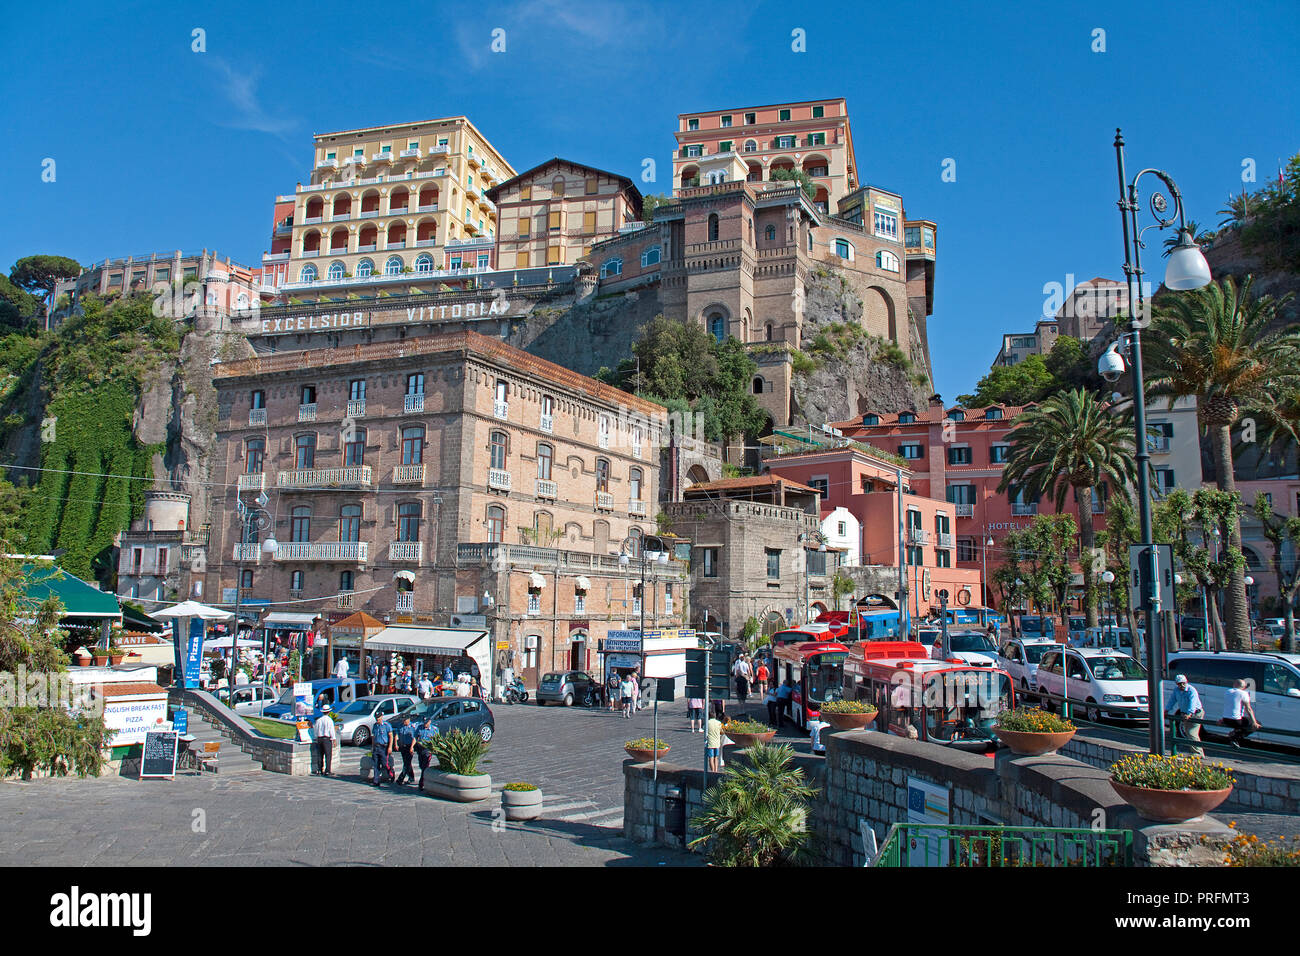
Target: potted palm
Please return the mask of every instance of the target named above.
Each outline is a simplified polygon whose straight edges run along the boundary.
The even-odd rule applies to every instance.
[[[642,763],[662,759],[668,752],[670,748],[663,739],[643,737],[633,740],[627,741],[624,746],[627,753],[636,761]]]
[[[1110,767],[1110,783],[1115,792],[1144,819],[1162,823],[1180,823],[1196,820],[1222,803],[1232,791],[1235,780],[1231,775],[1231,768],[1219,763],[1205,765],[1200,757],[1160,755],[1140,753],[1126,756]]]
[[[534,819],[541,815],[543,807],[543,793],[537,786],[524,782],[511,782],[502,787],[501,802],[506,819],[512,821],[522,821]]]
[[[748,749],[758,744],[765,744],[771,741],[776,733],[775,729],[766,724],[755,721],[743,720],[733,720],[724,725],[723,730],[724,735],[732,740],[735,745],[741,749]]]
[[[491,779],[489,774],[479,773],[478,765],[489,746],[477,732],[455,730],[449,733],[439,733],[430,740],[429,748],[438,760],[438,768],[425,771],[423,790],[429,794],[460,802],[473,802],[489,798],[491,793]]]
[[[1072,738],[1077,730],[1072,722],[1053,713],[1037,708],[1019,708],[1000,712],[993,732],[1014,754],[1036,756],[1055,752]]]
[[[793,767],[794,750],[788,745],[771,746],[761,743],[749,750],[749,761],[730,763],[719,781],[704,792],[702,811],[692,821],[692,826],[702,834],[689,845],[704,848],[714,865],[760,867],[786,865],[799,862],[805,854],[808,838],[807,823],[808,803],[818,792],[808,785],[803,770]]]
[[[866,701],[842,700],[824,702],[820,711],[821,718],[837,731],[860,730],[872,722],[878,714],[878,709]]]

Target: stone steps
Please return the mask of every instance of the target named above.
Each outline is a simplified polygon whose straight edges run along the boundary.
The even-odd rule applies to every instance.
[[[202,716],[191,710],[189,716],[188,734],[195,738],[195,747],[201,751],[203,743],[216,742],[222,744],[218,760],[218,774],[224,776],[263,772],[263,766],[220,733],[217,727],[205,720]]]

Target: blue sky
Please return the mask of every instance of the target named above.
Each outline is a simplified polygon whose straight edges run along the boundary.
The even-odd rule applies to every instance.
[[[1193,218],[1206,225],[1241,182],[1243,159],[1254,159],[1261,182],[1300,147],[1296,62],[1300,62],[1300,18],[1292,2],[1061,5],[993,4],[590,3],[541,1],[518,4],[279,4],[43,3],[8,11],[0,46],[0,127],[6,147],[0,153],[6,227],[0,234],[0,268],[36,251],[63,254],[88,262],[108,256],[205,247],[253,265],[269,245],[273,198],[309,178],[312,133],[465,113],[519,170],[557,154],[638,178],[646,156],[658,164],[658,183],[639,183],[644,193],[668,190],[676,113],[840,95],[848,98],[860,179],[902,193],[908,215],[939,222],[936,302],[929,333],[938,389],[949,400],[970,389],[988,367],[1004,331],[1029,330],[1044,308],[1044,284],[1122,274],[1113,141],[1115,126],[1124,127],[1130,170],[1157,165],[1175,176]],[[193,29],[206,30],[206,53],[191,51]],[[806,31],[806,53],[791,50],[794,29]],[[505,53],[489,49],[496,28],[505,30]],[[955,159],[956,182],[941,181],[943,162]],[[55,182],[42,182],[42,162],[55,159]],[[1096,29],[1105,30],[1105,52],[1092,52]]]

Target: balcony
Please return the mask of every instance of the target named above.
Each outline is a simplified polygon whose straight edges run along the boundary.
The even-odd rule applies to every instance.
[[[367,488],[372,485],[372,466],[352,466],[347,467],[282,471],[277,476],[277,488],[291,490],[303,490],[327,488],[342,488],[346,487]]]
[[[632,445],[631,449],[633,457],[640,459],[642,456],[642,448],[641,443],[637,442]]]
[[[264,408],[254,408],[249,410],[249,426],[265,426],[267,422],[267,410]]]
[[[395,610],[399,613],[413,613],[413,592],[407,591],[402,592],[397,592]]]
[[[1168,437],[1162,437],[1158,438],[1148,438],[1147,443],[1149,452],[1157,454],[1166,454],[1170,452],[1172,445],[1172,440]]]
[[[409,149],[403,150],[399,153],[399,157],[403,159],[418,158],[420,157],[420,151],[417,147],[413,149]]]
[[[240,492],[247,491],[260,491],[265,489],[265,474],[260,472],[258,473],[240,475],[238,479],[238,489]]]
[[[400,241],[396,241],[388,242],[385,248],[389,250],[405,249],[407,244],[404,239]]]
[[[425,466],[422,462],[418,464],[406,464],[395,466],[392,478],[393,484],[406,484],[423,485],[425,478]]]
[[[1021,516],[1036,515],[1038,512],[1038,502],[1030,503],[1012,503],[1012,516]]]
[[[269,253],[263,255],[263,264],[272,263],[287,262],[290,258],[290,252],[283,252],[279,253]]]
[[[383,162],[390,163],[394,160],[391,151],[382,151],[376,154],[372,154],[371,159],[374,162]]]
[[[408,414],[415,413],[422,413],[425,407],[424,398],[424,393],[418,393],[406,394],[404,397],[404,413]]]
[[[395,541],[390,544],[389,560],[393,562],[412,563],[419,563],[422,558],[422,541]]]
[[[539,424],[540,430],[549,434],[553,432],[553,415],[543,414],[540,417],[540,422]]]
[[[278,562],[301,562],[313,561],[364,564],[368,558],[368,542],[322,542],[318,543],[300,542],[280,542],[274,556]]]
[[[347,592],[341,592],[337,595],[336,604],[337,608],[341,610],[350,610],[354,609],[354,593],[349,591]]]
[[[498,419],[503,420],[507,420],[508,416],[508,403],[504,401],[496,400],[494,402],[494,416]]]
[[[598,446],[602,449],[609,449],[609,434],[607,430],[603,429],[598,432]]]
[[[960,518],[964,517],[968,518],[973,517],[974,511],[974,503],[959,503],[954,503],[956,516]]]
[[[333,158],[318,160],[315,169],[337,169],[338,165],[337,160]]]
[[[951,549],[953,546],[953,537],[951,533],[947,532],[935,532],[935,547],[942,549]]]
[[[468,165],[475,168],[483,166],[480,158],[471,153],[467,153],[466,160]]]
[[[911,545],[922,546],[929,544],[929,534],[925,529],[914,527],[908,528],[908,540]]]
[[[350,220],[352,217],[350,210],[346,212],[334,213],[331,214],[331,222],[336,222]],[[335,248],[331,249],[331,254],[347,254],[346,246],[341,248]]]
[[[613,493],[597,491],[595,498],[595,507],[600,510],[605,510],[612,511],[614,507]]]
[[[233,560],[237,563],[250,563],[257,564],[260,560],[261,549],[259,543],[254,542],[252,543],[235,543],[233,553]]]
[[[353,155],[355,156],[346,157],[344,161],[344,166],[364,166],[367,162],[367,158],[363,155]]]
[[[634,515],[640,515],[644,516],[646,512],[645,504],[644,500],[631,500],[629,503],[629,514]]]
[[[495,490],[507,491],[511,491],[511,474],[507,470],[490,468],[488,472],[487,488]]]
[[[366,402],[364,398],[357,400],[349,400],[347,404],[347,417],[352,418],[358,418],[366,416]]]
[[[357,246],[357,252],[360,253],[373,252],[377,251],[377,244],[363,244]]]
[[[446,144],[430,147],[427,151],[427,156],[450,155],[450,147]]]
[[[429,248],[438,246],[438,239],[427,239],[425,240],[417,240],[415,243],[415,247],[420,248]]]
[[[373,210],[363,210],[358,214],[358,218],[377,218],[381,215],[378,209]]]
[[[300,404],[298,411],[298,416],[297,421],[300,423],[315,422],[317,419],[317,403],[309,403],[307,404]]]
[[[556,499],[558,492],[557,482],[549,480],[536,479],[535,486],[535,495],[540,498]]]
[[[428,204],[422,204],[416,207],[417,212],[437,212],[439,208],[439,203],[430,203]]]

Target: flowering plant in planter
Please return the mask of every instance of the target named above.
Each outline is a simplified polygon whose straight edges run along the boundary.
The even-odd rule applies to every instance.
[[[770,726],[760,722],[742,719],[728,722],[723,726],[723,733],[729,736],[742,735],[766,734],[774,729]]]
[[[1111,779],[1123,785],[1145,789],[1166,790],[1219,791],[1232,787],[1235,782],[1230,768],[1221,763],[1204,764],[1200,757],[1160,755],[1142,753],[1125,756],[1110,767]]]
[[[655,751],[668,749],[668,745],[664,740],[656,738],[642,737],[625,743],[625,748],[631,750]]]
[[[1062,718],[1055,714],[1041,709],[1028,707],[1001,711],[997,719],[997,727],[1004,730],[1027,733],[1060,733],[1077,729],[1071,720]]]
[[[877,711],[876,707],[868,702],[852,700],[837,700],[824,703],[819,711],[823,714],[847,714],[851,715],[873,713]]]
[[[539,788],[532,784],[524,782],[514,782],[504,785],[503,790],[513,792],[529,792],[538,790]]]

